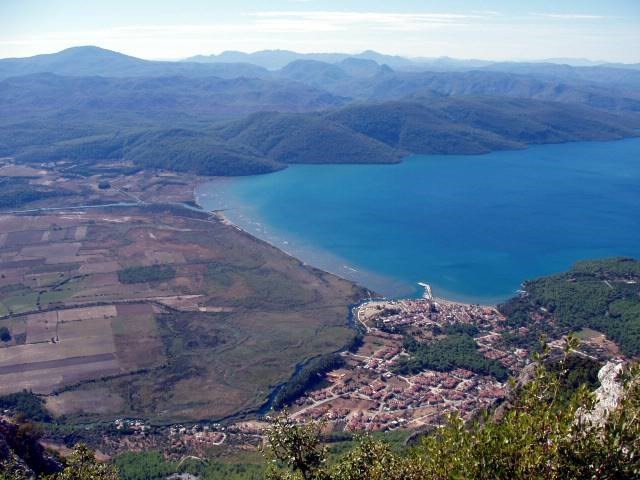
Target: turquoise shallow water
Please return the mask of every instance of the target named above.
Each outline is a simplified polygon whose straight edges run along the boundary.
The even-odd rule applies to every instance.
[[[640,138],[611,142],[584,142],[530,147],[526,150],[499,152],[478,156],[414,156],[397,165],[298,165],[270,175],[215,180],[200,186],[196,192],[200,203],[207,209],[227,209],[225,215],[237,225],[313,265],[357,281],[387,296],[419,295],[418,280],[433,284],[435,295],[476,302],[493,303],[511,296],[525,279],[564,270],[578,259],[618,255],[640,256]]]

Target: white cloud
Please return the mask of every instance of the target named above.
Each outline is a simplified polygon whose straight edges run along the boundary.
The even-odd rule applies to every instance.
[[[608,17],[597,15],[568,13],[570,14],[556,13],[540,13],[532,12],[528,15],[539,17],[554,19],[577,20],[600,20]]]
[[[498,11],[492,10],[474,10],[469,13],[476,14],[480,14],[486,16],[490,16],[494,17],[503,16],[503,13]]]
[[[345,11],[263,11],[247,14],[242,22],[201,24],[137,25],[111,27],[103,29],[43,32],[39,35],[20,38],[0,38],[0,46],[25,54],[32,53],[37,45],[46,45],[48,52],[74,45],[96,44],[150,56],[147,52],[157,49],[159,45],[168,45],[163,50],[168,56],[175,57],[191,54],[186,52],[189,41],[193,52],[200,43],[202,48],[219,50],[223,48],[247,48],[249,38],[260,39],[268,44],[274,38],[281,40],[288,38],[287,43],[298,42],[301,35],[335,33],[352,42],[375,45],[369,41],[356,42],[355,31],[366,38],[381,34],[407,33],[450,30],[455,31],[472,23],[493,17],[497,12],[473,12],[468,14],[446,13],[392,13]],[[312,50],[313,46],[306,47]]]
[[[637,55],[624,47],[638,43],[638,29],[618,28],[600,19],[617,18],[577,13],[527,13],[515,17],[493,11],[469,11],[462,13],[441,13],[429,12],[395,13],[318,10],[306,12],[293,7],[282,11],[259,11],[238,16],[228,20],[165,24],[122,24],[95,29],[50,31],[44,30],[29,34],[13,34],[0,30],[0,57],[24,56],[56,51],[72,46],[91,44],[145,58],[179,58],[201,53],[218,53],[224,50],[254,51],[272,48],[280,48],[308,52],[328,51],[359,52],[371,48],[385,53],[415,56],[450,56],[464,58],[484,58],[501,60],[526,57],[539,58],[566,56],[592,56],[614,61],[638,62]],[[602,42],[606,31],[607,42]]]
[[[313,31],[317,32],[328,31],[343,31],[354,28],[404,32],[425,30],[437,28],[466,26],[471,22],[476,22],[496,16],[496,12],[476,12],[468,14],[446,13],[395,13],[340,11],[262,11],[250,15],[257,18],[255,25],[269,31]]]

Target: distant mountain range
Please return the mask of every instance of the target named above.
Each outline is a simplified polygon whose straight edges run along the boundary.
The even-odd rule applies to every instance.
[[[333,53],[312,53],[306,54],[285,50],[264,50],[253,53],[247,53],[235,51],[226,51],[218,55],[200,55],[188,58],[183,61],[187,62],[210,63],[226,63],[230,62],[249,63],[261,66],[270,70],[277,70],[282,68],[292,62],[300,60],[308,60],[329,63],[338,63],[348,58],[352,58],[366,60],[371,60],[379,64],[385,64],[393,68],[411,67],[414,63],[405,57],[386,55],[370,50],[357,54]]]
[[[394,55],[385,55],[372,50],[368,50],[357,54],[339,53],[302,53],[286,50],[264,50],[252,53],[248,53],[236,51],[226,51],[216,55],[197,55],[183,60],[187,62],[210,63],[249,63],[261,66],[270,70],[278,70],[297,60],[312,60],[330,63],[337,63],[349,58],[354,58],[374,61],[380,64],[385,64],[397,70],[407,70],[411,71],[420,70],[440,71],[461,70],[480,68],[502,63],[487,60],[475,59],[458,59],[445,56],[437,57],[405,57]],[[600,61],[600,62],[582,58],[548,58],[534,62],[528,61],[524,63],[568,65],[574,67],[601,66],[624,68],[640,69],[640,64],[616,64]]]
[[[574,66],[554,64],[467,62],[465,69],[456,67],[448,71],[420,71],[417,61],[367,52],[354,56],[339,54],[302,55],[285,51],[267,51],[249,55],[230,51],[206,63],[147,61],[95,47],[77,47],[54,54],[0,61],[0,154],[28,162],[67,160],[91,164],[105,160],[127,159],[140,166],[173,169],[212,175],[239,175],[272,171],[293,163],[393,163],[409,153],[481,153],[502,149],[523,148],[529,144],[635,136],[640,125],[640,71],[631,66]],[[440,65],[461,63],[451,59],[435,59]]]
[[[83,46],[70,48],[54,54],[46,54],[25,58],[16,58],[0,59],[0,78],[33,74],[38,73],[54,73],[59,75],[76,76],[137,77],[184,75],[185,76],[215,76],[223,78],[234,78],[242,76],[256,78],[263,78],[269,75],[267,70],[259,66],[245,63],[206,64],[191,62],[148,61],[93,46]]]
[[[355,56],[343,54],[298,54],[286,51],[264,51],[249,55],[231,51],[216,57],[216,61],[206,63],[149,61],[94,47],[74,47],[58,53],[18,59],[0,59],[0,79],[39,73],[51,73],[64,76],[139,77],[167,77],[171,76],[195,78],[214,77],[226,79],[249,78],[275,81],[292,80],[323,89],[336,96],[369,101],[389,100],[412,96],[445,95],[504,95],[513,97],[584,103],[600,108],[637,111],[640,94],[640,69],[637,65],[577,67],[547,63],[493,63],[471,60],[435,59],[439,65],[466,64],[465,68],[447,68],[428,70],[426,62],[421,72],[410,60],[369,51]],[[245,61],[259,61],[273,57],[281,60],[284,66],[274,71]],[[230,62],[218,62],[221,58]]]

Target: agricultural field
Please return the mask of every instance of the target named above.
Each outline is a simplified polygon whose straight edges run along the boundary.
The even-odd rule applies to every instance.
[[[27,389],[43,396],[51,413],[79,422],[128,417],[145,418],[158,423],[223,418],[260,408],[273,388],[290,376],[298,363],[310,357],[339,350],[353,338],[354,331],[347,326],[348,308],[369,293],[346,281],[310,267],[206,213],[175,206],[141,205],[136,206],[45,211],[34,213],[0,213],[0,325],[9,331],[11,339],[0,343],[0,395]],[[128,191],[141,194],[140,183],[155,181],[142,173]],[[185,187],[161,182],[155,187],[176,188],[174,201],[183,198]]]
[[[35,168],[18,164],[9,158],[2,158],[0,162],[0,183],[6,195],[0,195],[0,211],[9,212],[28,210],[112,204],[122,203],[131,205],[156,202],[169,203],[193,202],[193,187],[204,178],[188,174],[177,174],[169,172],[151,172],[138,169],[128,162],[121,161],[96,165],[75,165],[64,161],[45,163]]]

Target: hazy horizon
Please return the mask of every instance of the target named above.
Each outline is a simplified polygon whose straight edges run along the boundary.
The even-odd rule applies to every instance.
[[[412,61],[416,61],[433,59],[433,60],[446,58],[454,60],[466,61],[525,62],[557,62],[561,60],[599,64],[614,63],[633,64],[639,62],[612,62],[607,60],[581,57],[560,57],[538,58],[513,58],[498,60],[491,60],[487,58],[472,58],[454,57],[447,55],[428,57],[423,56],[421,57],[410,56],[371,49],[367,49],[358,51],[313,51],[305,52],[281,48],[266,48],[259,50],[238,50],[232,49],[214,53],[208,52],[195,53],[187,57],[164,58],[162,57],[143,57],[120,51],[110,49],[99,45],[74,45],[60,50],[40,52],[30,55],[11,57],[0,57],[0,60],[7,59],[11,59],[30,58],[35,56],[53,54],[59,53],[66,50],[77,48],[97,48],[123,54],[144,60],[155,61],[180,61],[199,56],[219,56],[228,53],[236,53],[250,55],[265,52],[288,52],[303,55],[351,55],[356,56],[370,52],[386,56],[397,56]]]
[[[266,5],[256,0],[239,0],[231,5],[222,5],[201,0],[185,0],[181,2],[123,1],[86,4],[78,0],[4,0],[0,6],[2,30],[0,34],[0,58],[22,57],[55,52],[74,46],[94,45],[141,58],[161,60],[180,59],[196,55],[218,54],[224,51],[292,50],[301,53],[358,53],[369,49],[386,54],[407,57],[478,59],[493,61],[526,61],[559,58],[586,59],[597,62],[640,63],[640,53],[628,46],[640,43],[640,3],[630,0],[614,0],[605,4],[595,1],[567,1],[560,4],[546,0],[533,0],[524,5],[498,0],[479,2],[468,0],[451,1],[445,6],[435,1],[404,0],[389,4],[378,5],[360,0],[352,0],[347,3],[334,0],[275,0]]]

